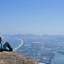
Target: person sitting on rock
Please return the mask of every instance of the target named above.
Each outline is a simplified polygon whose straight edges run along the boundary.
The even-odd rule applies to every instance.
[[[0,52],[5,51],[13,51],[13,50],[9,43],[7,42],[6,41],[3,45],[2,42],[2,38],[0,36]]]

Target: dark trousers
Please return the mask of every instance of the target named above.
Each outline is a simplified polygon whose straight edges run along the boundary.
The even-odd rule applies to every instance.
[[[9,43],[7,41],[2,47],[0,50],[0,52],[5,51],[13,51],[13,50]]]

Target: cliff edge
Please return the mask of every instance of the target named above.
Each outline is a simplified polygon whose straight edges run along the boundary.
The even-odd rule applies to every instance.
[[[39,64],[32,59],[27,57],[26,57],[22,55],[19,55],[14,52],[0,52],[0,64]]]

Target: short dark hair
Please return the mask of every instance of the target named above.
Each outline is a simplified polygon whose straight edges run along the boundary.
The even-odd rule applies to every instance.
[[[2,37],[0,37],[0,41],[2,41]],[[1,42],[0,42],[1,43]]]

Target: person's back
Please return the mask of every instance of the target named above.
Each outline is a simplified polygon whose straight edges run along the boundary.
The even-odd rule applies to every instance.
[[[7,41],[3,46],[2,43],[2,38],[0,36],[0,52],[5,51],[13,51],[13,49]]]
[[[2,46],[2,38],[0,36],[0,51],[3,51]]]

